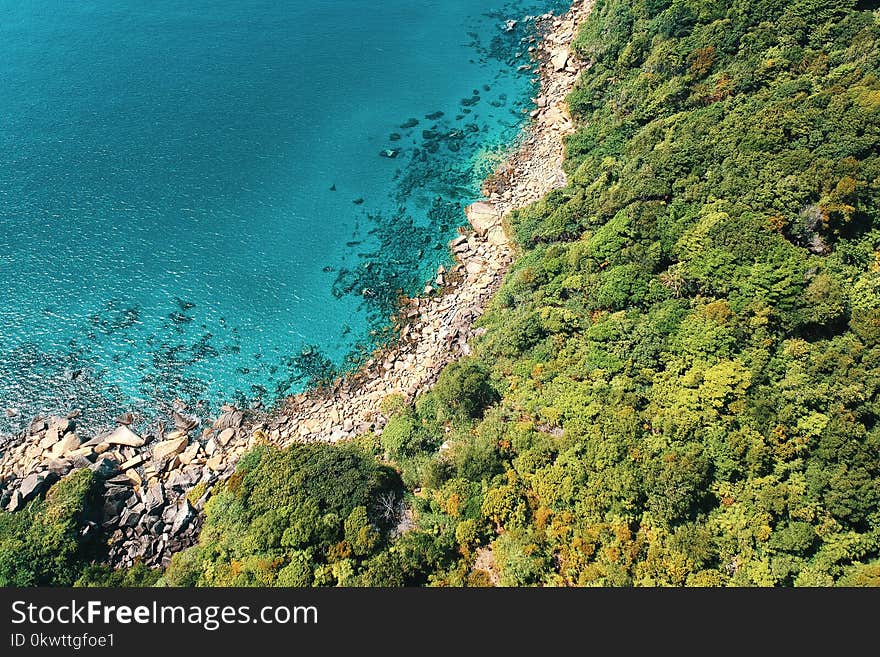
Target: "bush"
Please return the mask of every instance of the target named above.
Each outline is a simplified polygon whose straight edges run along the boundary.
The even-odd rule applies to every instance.
[[[335,583],[353,576],[363,559],[369,558],[384,545],[394,518],[382,500],[395,500],[401,495],[401,482],[398,475],[352,444],[333,445],[313,443],[294,445],[284,450],[271,447],[257,448],[241,460],[235,474],[228,481],[225,488],[210,499],[206,507],[206,518],[198,546],[174,555],[161,583],[169,585],[254,586],[300,586],[313,582]],[[339,563],[328,570],[321,567]]]
[[[52,486],[43,500],[33,500],[21,511],[14,513],[0,511],[0,586],[72,586],[88,563],[90,543],[80,540],[80,531],[84,528],[93,492],[93,474],[87,469],[81,469],[67,476]]]
[[[462,359],[446,367],[441,374],[434,389],[434,393],[439,401],[441,417],[448,420],[465,419],[477,419],[481,417],[486,408],[498,401],[500,397],[491,384],[488,370],[476,359]]]

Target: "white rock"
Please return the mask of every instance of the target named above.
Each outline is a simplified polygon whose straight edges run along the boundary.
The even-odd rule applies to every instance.
[[[507,245],[508,240],[503,228],[499,224],[498,226],[494,226],[487,232],[487,240],[491,245],[498,246]]]
[[[217,441],[224,447],[228,445],[231,440],[235,437],[236,433],[235,429],[230,427],[225,429],[221,431],[217,437]]]
[[[57,457],[65,454],[79,448],[81,443],[80,439],[73,433],[67,434],[52,447],[51,452],[52,456]]]
[[[485,267],[481,262],[475,260],[471,260],[467,263],[466,268],[468,274],[475,275],[480,273],[484,271]]]
[[[481,237],[486,234],[489,229],[500,222],[500,217],[498,212],[494,205],[485,201],[481,201],[470,205],[465,210],[466,216],[469,222],[473,227],[476,233]]]
[[[112,444],[134,447],[140,447],[144,445],[145,441],[126,426],[120,426],[102,441]]]
[[[191,463],[196,457],[198,453],[200,446],[198,442],[194,442],[178,456],[179,460],[183,465],[187,465]]]

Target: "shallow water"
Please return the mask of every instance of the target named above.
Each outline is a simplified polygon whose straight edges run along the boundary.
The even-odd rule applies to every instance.
[[[521,129],[533,83],[524,39],[534,31],[526,16],[566,7],[556,0],[385,0],[234,1],[0,0],[0,383],[0,430],[16,429],[31,415],[81,408],[89,419],[100,422],[128,408],[145,413],[178,399],[210,409],[225,401],[268,402],[334,369],[344,369],[379,339],[399,292],[414,294],[449,255],[444,246],[464,219],[461,208],[479,196],[479,181]],[[19,410],[18,418],[4,419],[5,408]],[[507,19],[519,20],[515,30],[505,31]]]

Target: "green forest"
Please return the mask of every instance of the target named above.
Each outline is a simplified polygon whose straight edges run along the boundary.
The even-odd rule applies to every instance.
[[[880,586],[880,147],[880,2],[858,0],[599,0],[574,45],[588,65],[568,101],[579,128],[566,142],[568,186],[508,218],[520,254],[484,317],[472,356],[447,366],[434,389],[409,405],[399,398],[385,400],[390,420],[381,436],[365,435],[347,445],[260,446],[241,461],[235,475],[209,500],[200,543],[176,555],[165,571],[112,571],[94,564],[80,528],[89,514],[90,476],[76,472],[18,514],[0,513],[0,582],[15,584],[111,584],[298,586]]]

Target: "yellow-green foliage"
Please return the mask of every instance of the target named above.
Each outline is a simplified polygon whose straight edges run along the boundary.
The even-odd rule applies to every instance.
[[[425,578],[436,584],[457,584],[479,545],[490,545],[502,585],[876,585],[880,552],[880,263],[880,16],[851,0],[599,0],[575,47],[591,63],[568,100],[581,127],[567,141],[568,187],[513,215],[509,223],[523,250],[484,318],[473,357],[446,369],[437,388],[392,426],[392,435],[436,431],[448,447],[421,469],[423,490],[415,501],[422,536],[447,554]],[[474,413],[463,406],[472,398],[483,399]],[[399,450],[393,454],[404,464],[414,456]],[[485,384],[495,396],[471,394]]]
[[[195,505],[198,500],[205,494],[207,487],[205,482],[200,482],[187,493],[186,498],[191,504]]]
[[[58,482],[49,490],[44,499],[30,502],[25,509],[15,513],[0,512],[0,586],[70,586],[79,576],[78,570],[83,564],[83,550],[77,539],[83,516],[87,508],[92,487],[93,475],[89,470],[85,469],[76,472]]]

